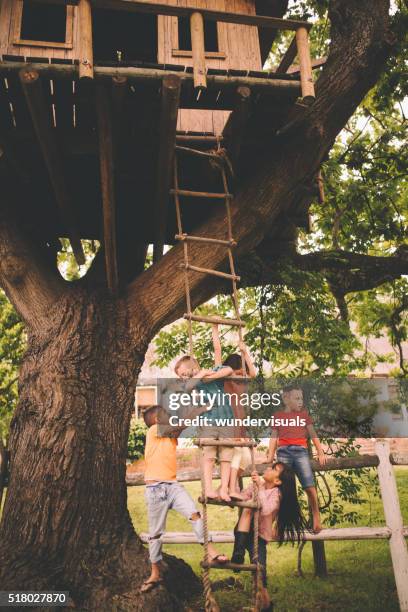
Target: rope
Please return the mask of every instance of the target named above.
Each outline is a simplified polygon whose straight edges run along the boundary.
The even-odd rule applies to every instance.
[[[257,508],[254,513],[253,523],[254,527],[253,532],[253,557],[252,562],[256,564],[257,568],[253,575],[253,608],[254,612],[259,612],[262,607],[262,590],[261,571],[261,567],[258,560],[259,556],[258,544],[259,536],[259,525],[258,488],[258,484],[254,482],[253,491],[253,501],[257,504]],[[254,447],[251,445],[251,461],[252,465],[251,467],[252,471],[255,471],[255,454]]]
[[[209,560],[208,541],[209,543],[208,528],[207,503],[204,476],[204,471],[203,467],[204,461],[204,447],[202,447],[201,462],[201,486],[202,508],[202,513],[204,533],[204,558],[203,577],[203,581],[205,600],[205,612],[219,612],[219,608],[212,592],[208,566]]]

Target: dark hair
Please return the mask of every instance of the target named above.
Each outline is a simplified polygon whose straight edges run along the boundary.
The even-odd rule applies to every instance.
[[[296,488],[295,475],[292,469],[286,463],[278,462],[271,467],[281,466],[280,478],[281,482],[279,486],[280,494],[280,504],[277,519],[277,533],[280,546],[285,539],[293,543],[296,541],[300,543],[306,526],[306,522],[302,514],[297,496]]]
[[[283,394],[284,393],[290,393],[291,391],[298,390],[303,392],[303,390],[301,386],[295,384],[291,384],[286,386],[282,389]]]
[[[241,370],[242,370],[242,360],[241,355],[240,355],[236,353],[230,355],[224,360],[223,365],[231,367],[234,371]],[[248,372],[248,368],[246,362],[245,364],[245,370],[247,374]]]
[[[152,405],[144,410],[142,414],[145,423],[147,427],[150,427],[155,424],[155,423],[154,419],[159,413],[162,409],[163,408],[159,405]]]

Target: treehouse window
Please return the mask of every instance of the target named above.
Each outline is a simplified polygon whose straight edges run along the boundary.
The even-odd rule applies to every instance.
[[[225,58],[225,54],[223,50],[222,38],[220,36],[219,24],[215,21],[211,20],[204,20],[204,44],[206,57]],[[173,41],[173,55],[179,56],[192,57],[192,52],[191,40],[190,17],[179,17],[177,20],[177,32],[174,40]]]
[[[22,0],[17,0],[14,6],[14,44],[33,46],[38,46],[72,48],[73,12],[73,7],[64,5],[56,5],[43,2],[29,2]]]
[[[138,13],[131,13],[113,10],[95,9],[93,13],[93,34],[94,60],[101,63],[106,62],[130,62],[135,61],[157,63],[157,15]]]

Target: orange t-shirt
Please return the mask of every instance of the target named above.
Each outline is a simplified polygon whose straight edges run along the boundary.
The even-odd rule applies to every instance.
[[[309,436],[306,426],[314,424],[310,415],[306,410],[301,410],[299,411],[292,411],[288,412],[284,411],[278,411],[273,415],[275,419],[281,419],[288,423],[293,419],[302,419],[305,421],[305,425],[292,425],[286,424],[272,427],[272,429],[276,429],[278,433],[278,447],[292,445],[302,446],[307,448],[307,439]]]
[[[155,424],[148,429],[146,436],[145,453],[145,481],[151,480],[160,481],[176,481],[177,468],[176,457],[177,439],[168,437],[159,437],[157,434],[158,425]]]

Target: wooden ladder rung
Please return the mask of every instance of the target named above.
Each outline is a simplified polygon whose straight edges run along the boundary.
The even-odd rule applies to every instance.
[[[177,195],[189,197],[205,198],[212,199],[233,199],[233,195],[229,193],[204,192],[197,191],[193,191],[182,189],[171,189],[170,192],[173,195]]]
[[[233,507],[249,508],[254,509],[258,509],[259,507],[258,503],[250,500],[247,501],[233,500],[230,502],[218,499],[208,499],[204,502],[204,498],[200,496],[198,499],[199,502],[203,504],[204,503],[208,504],[213,505]]]
[[[228,273],[221,272],[216,270],[203,268],[195,266],[188,264],[181,264],[181,267],[187,270],[190,270],[205,274],[207,274],[219,277],[233,280],[237,281],[241,280],[239,276]]]
[[[213,316],[195,315],[186,313],[183,315],[185,319],[199,322],[208,323],[213,323],[221,325],[228,325],[233,326],[244,327],[245,323],[241,320],[235,319],[230,319],[219,317]]]
[[[239,564],[231,562],[221,563],[215,561],[211,561],[207,563],[203,560],[200,565],[204,568],[215,569],[228,569],[240,571],[244,571],[257,572],[257,564]]]
[[[193,236],[186,234],[176,234],[175,239],[182,241],[200,242],[205,243],[216,244],[223,245],[229,247],[235,247],[237,244],[235,240],[226,240],[211,238],[200,236]]]
[[[215,158],[221,161],[222,159],[219,155],[215,153],[211,153],[204,151],[199,150],[190,148],[191,147],[186,147],[178,145],[176,145],[174,149],[178,152],[184,153],[200,157],[212,158],[213,159]]]

